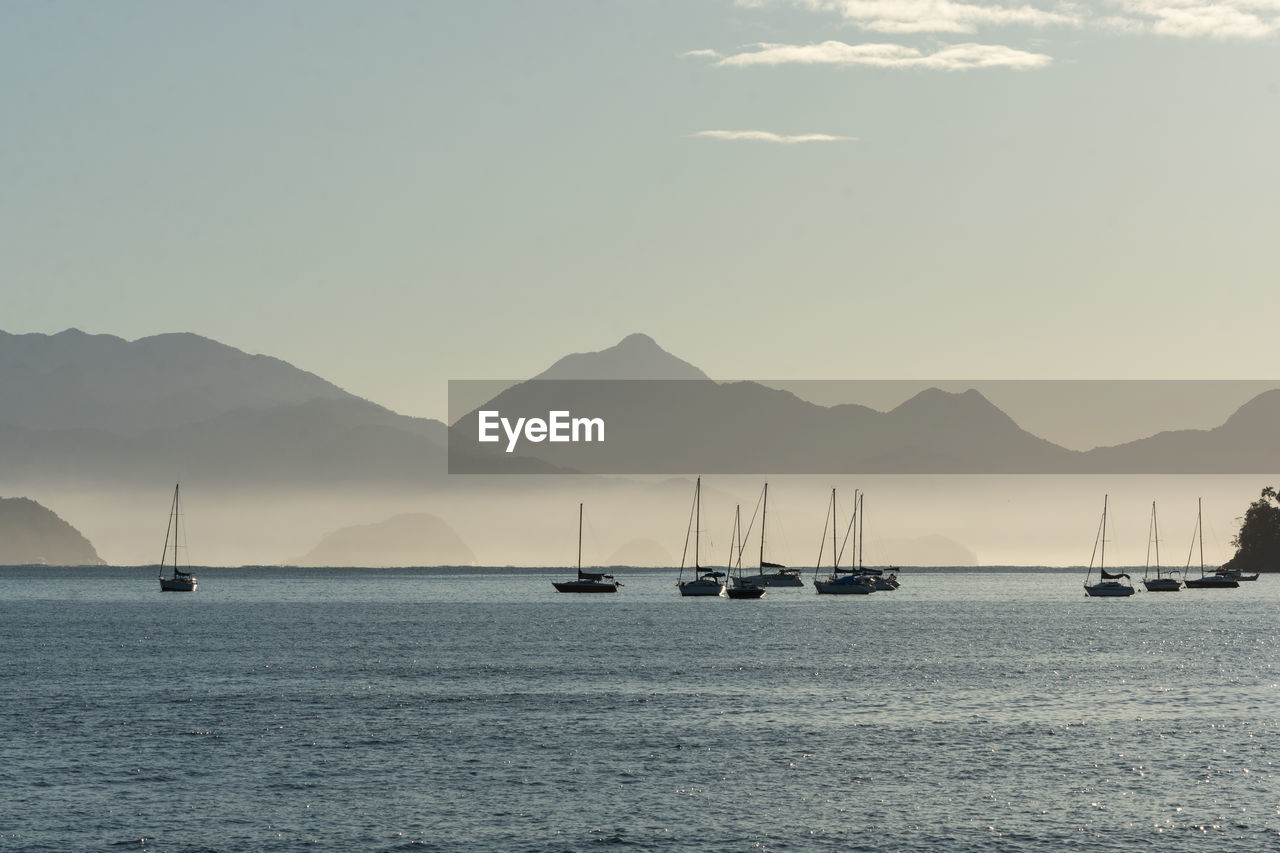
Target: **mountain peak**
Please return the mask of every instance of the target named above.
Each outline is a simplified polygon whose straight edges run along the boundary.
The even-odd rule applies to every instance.
[[[546,370],[533,378],[541,380],[615,380],[624,379],[705,380],[709,378],[699,368],[665,351],[648,334],[632,333],[613,346],[599,351],[566,355]]]
[[[621,340],[615,347],[620,348],[645,347],[652,348],[660,348],[652,337],[644,333],[637,332],[628,335]]]

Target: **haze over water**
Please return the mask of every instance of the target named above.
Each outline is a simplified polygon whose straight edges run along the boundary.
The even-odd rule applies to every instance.
[[[626,573],[618,596],[557,596],[549,583],[564,571],[200,569],[201,588],[194,596],[160,595],[149,570],[12,569],[0,573],[0,671],[8,693],[0,715],[0,830],[14,849],[413,849],[586,850],[613,843],[645,850],[1121,850],[1158,842],[1160,850],[1261,849],[1280,833],[1280,791],[1274,770],[1277,638],[1272,617],[1280,595],[1269,576],[1234,591],[1193,591],[1109,601],[1083,598],[1080,573],[906,572],[901,590],[852,600],[772,588],[761,602],[680,599],[670,572]]]

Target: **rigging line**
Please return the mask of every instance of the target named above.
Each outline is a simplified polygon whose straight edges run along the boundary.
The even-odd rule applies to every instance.
[[[857,498],[855,492],[855,509],[840,545],[839,553],[836,560],[836,566],[838,567],[843,556],[843,551],[845,546],[849,540],[849,535],[854,523],[857,518]]]
[[[1200,530],[1201,519],[1198,513],[1196,525],[1193,529],[1191,541],[1186,562],[1186,569],[1190,567],[1191,558],[1195,550],[1197,535]]]
[[[820,550],[815,566],[815,573],[821,566],[822,557],[825,547],[825,540],[828,526],[831,522],[832,514],[830,508],[824,518],[824,527],[821,539]]]
[[[755,527],[755,520],[760,514],[760,502],[764,502],[764,492],[760,490],[760,497],[755,498],[755,511],[751,513],[751,519],[746,527],[746,533],[742,534],[742,542],[746,542],[752,531]]]
[[[694,514],[697,501],[697,494],[700,489],[700,483],[695,486],[695,498],[694,503],[691,507],[686,532],[686,537],[682,553],[682,558],[680,568],[682,571],[686,563],[689,540],[694,522]]]
[[[742,535],[742,548],[740,548],[739,559],[741,558],[741,551],[745,548],[745,544],[750,535],[759,512],[764,495],[763,489],[761,495],[758,499],[756,507],[751,519],[745,531]]]
[[[603,549],[597,532],[594,527],[591,520],[584,518],[584,523],[588,536],[589,541],[597,555],[603,554]]]
[[[1098,531],[1096,535],[1095,542],[1089,565],[1090,570],[1094,567],[1098,550],[1098,546],[1102,536],[1102,525],[1104,522],[1100,519]]]

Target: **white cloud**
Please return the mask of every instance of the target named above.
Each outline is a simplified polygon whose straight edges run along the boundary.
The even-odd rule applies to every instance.
[[[1018,26],[1039,28],[1062,26],[1138,34],[1152,34],[1186,38],[1198,37],[1256,39],[1280,34],[1280,0],[1095,0],[1090,4],[1068,0],[1049,0],[1044,8],[1026,3],[1017,6],[958,0],[792,0],[797,5],[816,12],[834,13],[863,30],[898,34],[931,32],[972,33],[984,27]]]
[[[754,51],[741,53],[719,60],[718,65],[737,67],[791,64],[852,66],[869,66],[887,68],[919,68],[937,70],[965,70],[990,67],[1025,69],[1044,67],[1053,61],[1048,55],[1018,50],[1007,46],[968,43],[944,46],[930,53],[903,45],[888,43],[867,43],[852,45],[837,41],[827,41],[819,44],[801,45],[759,44]]]
[[[719,58],[721,55],[718,51],[711,49],[699,49],[686,51],[679,55],[683,58],[696,57]]]
[[[1081,14],[1074,7],[1060,6],[1057,12],[1026,5],[1011,7],[998,5],[957,2],[953,0],[803,0],[805,6],[817,11],[835,12],[863,29],[891,33],[943,32],[966,33],[976,32],[979,26],[1017,25],[1039,27],[1056,25],[1079,26],[1082,22]]]
[[[1107,20],[1117,29],[1132,29],[1183,38],[1208,37],[1223,39],[1237,38],[1252,39],[1264,38],[1280,32],[1280,3],[1276,0],[1238,0],[1234,2],[1204,2],[1200,0],[1120,0],[1122,15]]]
[[[734,141],[760,141],[787,144],[810,142],[856,141],[856,137],[839,136],[815,133],[796,135],[782,135],[766,131],[752,130],[737,131],[721,130],[706,130],[695,133],[694,137]]]

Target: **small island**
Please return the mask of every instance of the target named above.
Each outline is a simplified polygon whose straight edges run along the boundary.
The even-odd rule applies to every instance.
[[[475,565],[475,554],[446,522],[433,515],[422,513],[398,515],[378,523],[346,527],[328,534],[309,553],[288,562],[293,565],[316,567],[348,567],[352,566],[387,567],[455,565]]]
[[[104,565],[103,561],[87,538],[54,512],[35,501],[25,497],[0,498],[0,565],[40,565],[65,566]]]

